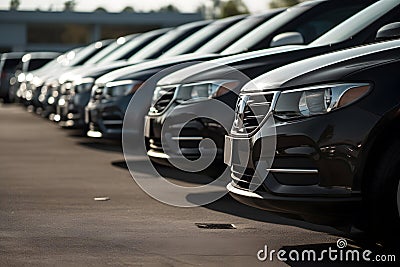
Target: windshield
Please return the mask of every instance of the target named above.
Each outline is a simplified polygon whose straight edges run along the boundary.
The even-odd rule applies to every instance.
[[[28,71],[32,71],[40,68],[45,65],[49,62],[53,60],[53,58],[38,58],[36,59],[31,59],[29,62],[28,60],[29,64],[27,70]]]
[[[204,24],[198,24],[195,26],[191,25],[187,25],[181,26],[172,30],[171,30],[159,38],[152,42],[144,48],[127,60],[131,61],[140,61],[146,59],[153,59],[158,57],[162,55],[166,51],[181,41],[186,38],[194,32],[206,25]]]
[[[255,29],[233,44],[221,53],[225,55],[238,53],[246,51],[254,44],[261,42],[266,36],[271,34],[278,30],[281,27],[297,17],[304,12],[310,9],[313,5],[309,4],[305,5],[298,5],[294,7],[290,8],[278,15],[272,18]]]
[[[287,10],[271,19],[254,30],[232,45],[222,52],[224,54],[232,54],[247,51],[251,51],[269,48],[271,42],[274,37],[281,33],[290,32],[297,32],[301,34],[304,41],[302,44],[308,44],[315,40],[356,13],[370,5],[374,0],[354,0],[350,1],[317,1],[305,2]]]
[[[338,43],[349,39],[356,34],[371,24],[397,6],[400,5],[398,1],[388,0],[382,0],[372,5],[353,16],[328,32],[310,44],[312,46],[319,46],[326,45],[334,43]]]
[[[86,61],[84,65],[89,65],[98,63],[116,50],[120,47],[127,43],[128,41],[133,39],[136,35],[129,35],[131,36],[122,37],[118,38],[115,42],[112,43],[104,49],[95,55],[87,61]]]
[[[217,36],[195,51],[197,53],[207,54],[212,53],[219,53],[227,47],[250,31],[277,14],[276,12],[272,12],[261,16],[250,16],[239,22],[230,27]]]
[[[127,59],[154,40],[159,37],[163,34],[169,30],[167,29],[163,29],[161,30],[157,30],[146,33],[144,33],[130,41],[129,41],[112,53],[101,60],[102,63],[115,61],[120,60],[125,60]]]
[[[193,52],[215,36],[222,32],[228,27],[242,19],[240,18],[234,18],[236,19],[222,20],[218,20],[203,28],[175,46],[162,55],[162,58],[180,55]]]
[[[74,66],[79,65],[83,63],[92,56],[100,51],[107,46],[107,42],[102,41],[101,43],[100,41],[93,44],[91,44],[83,48],[78,52],[76,53],[75,57],[66,64],[66,66]]]

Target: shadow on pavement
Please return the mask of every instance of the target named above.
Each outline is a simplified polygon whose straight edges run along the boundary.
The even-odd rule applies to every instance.
[[[113,142],[109,141],[110,142],[94,141],[82,141],[78,142],[78,144],[84,147],[92,149],[99,150],[107,152],[117,152],[122,153],[122,148],[121,144],[117,142]]]
[[[235,200],[227,193],[225,196],[214,202],[204,206],[205,208],[216,211],[256,221],[279,224],[295,226],[315,231],[327,233],[334,235],[340,235],[340,232],[330,227],[317,225],[286,217],[282,217],[277,214],[254,208],[240,203]],[[194,184],[203,185],[213,181],[210,177],[181,171],[171,168],[156,164],[153,165],[162,176],[167,178]],[[205,198],[204,194],[187,194],[187,200],[192,203],[197,204]],[[142,161],[132,161],[130,165],[133,164],[138,168],[134,171],[145,173],[150,173],[144,167],[140,168]],[[110,164],[116,167],[128,169],[125,161],[115,161]],[[214,198],[215,192],[210,192],[210,199]]]
[[[153,165],[160,175],[165,178],[174,180],[202,185],[207,184],[213,181],[212,178],[203,175],[192,173],[182,171],[169,167],[157,164],[153,164]],[[116,167],[122,168],[128,170],[127,165],[125,161],[113,161],[111,164]],[[145,173],[149,173],[147,169],[143,167],[143,168],[140,167],[141,163],[140,161],[131,162],[138,168],[134,171]]]

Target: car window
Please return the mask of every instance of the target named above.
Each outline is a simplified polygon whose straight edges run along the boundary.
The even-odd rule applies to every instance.
[[[152,59],[156,58],[160,56],[169,49],[195,32],[207,25],[203,24],[202,25],[190,26],[182,26],[171,30],[159,38],[152,42],[127,60],[131,61],[140,61],[146,59]]]
[[[312,19],[294,27],[287,30],[288,31],[292,31],[301,33],[304,39],[306,44],[311,42],[331,29],[363,8],[363,5],[356,5],[350,6],[342,7],[335,9],[330,12],[323,12],[316,16]]]
[[[31,59],[29,62],[28,71],[36,70],[37,69],[43,66],[47,63],[51,61],[53,59],[44,58],[40,58],[42,59]]]
[[[258,50],[268,48],[273,37],[281,33],[295,31],[300,32],[303,36],[306,45],[308,44],[347,18],[369,5],[372,1],[352,1],[348,2],[344,1],[338,6],[338,1],[332,1],[315,2],[311,5],[313,2],[306,2],[291,8],[269,20],[239,40],[222,52],[222,54],[233,54],[248,51]]]
[[[164,53],[162,57],[168,57],[180,55],[193,52],[200,47],[206,42],[214,37],[220,33],[225,29],[233,24],[240,19],[232,20],[228,22],[223,22],[217,21],[201,29],[197,32],[193,34],[175,46]]]
[[[353,16],[340,24],[310,44],[310,45],[315,46],[319,46],[342,42],[351,38],[362,30],[376,21],[380,18],[386,15],[387,13],[396,8],[400,5],[398,1],[386,0],[382,0],[372,5],[358,13]],[[398,21],[398,17],[395,17],[396,21]]]
[[[166,33],[163,31],[158,30],[157,32],[151,32],[142,34],[138,37],[126,43],[119,48],[115,51],[101,60],[102,64],[103,63],[119,60],[126,60],[139,51],[144,47],[162,35]]]
[[[263,23],[275,15],[275,13],[272,13],[266,16],[252,16],[245,19],[233,25],[211,40],[197,50],[196,49],[196,53],[208,54],[209,53],[218,53],[227,47],[253,29],[257,27],[262,23]]]
[[[15,70],[20,63],[21,63],[21,59],[6,59],[4,64],[3,67],[3,71],[11,71]]]

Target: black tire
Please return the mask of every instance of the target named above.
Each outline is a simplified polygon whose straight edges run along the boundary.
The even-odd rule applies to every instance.
[[[398,244],[398,239],[400,235],[400,220],[399,216],[400,210],[400,198],[399,194],[400,186],[400,140],[393,140],[383,153],[378,162],[373,162],[377,165],[370,174],[364,185],[363,197],[364,199],[366,217],[365,228],[368,234],[378,242],[389,245]]]
[[[11,100],[8,93],[3,99],[3,102],[7,104],[11,103]]]

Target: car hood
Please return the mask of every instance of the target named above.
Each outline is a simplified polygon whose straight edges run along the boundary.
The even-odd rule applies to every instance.
[[[193,53],[192,54],[188,54],[167,58],[158,59],[145,62],[138,64],[133,65],[118,69],[108,73],[98,78],[96,81],[97,84],[102,84],[119,79],[123,77],[131,76],[138,72],[142,72],[154,69],[166,68],[170,66],[179,64],[187,62],[210,60],[221,56],[217,54],[209,54],[201,55]]]
[[[97,78],[106,73],[114,70],[117,69],[132,65],[133,63],[125,61],[114,61],[116,62],[112,62],[105,64],[84,65],[72,68],[67,72],[60,76],[60,82],[63,83],[66,81],[73,81],[77,79],[82,78],[88,77]]]
[[[314,57],[283,66],[260,76],[244,86],[241,90],[249,92],[254,91],[275,90],[279,88],[288,88],[301,86],[307,84],[315,84],[339,80],[352,73],[399,58],[400,40],[395,40],[350,48]]]
[[[229,56],[225,56],[221,58],[212,60],[194,65],[177,71],[165,77],[159,81],[158,85],[172,85],[176,84],[202,81],[210,79],[210,76],[218,76],[217,69],[224,66],[234,65],[240,65],[242,61],[245,65],[248,60],[260,58],[270,55],[275,55],[286,52],[291,51],[303,49],[307,47],[303,45],[291,45],[289,46],[285,46],[244,53]]]

